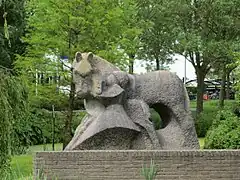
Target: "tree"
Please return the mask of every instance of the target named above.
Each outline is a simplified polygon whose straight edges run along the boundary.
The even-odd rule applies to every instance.
[[[213,64],[212,65],[211,71],[209,74],[215,77],[215,79],[219,79],[221,80],[221,84],[219,100],[219,107],[222,108],[224,107],[224,100],[226,99],[230,99],[230,75],[232,71],[236,68],[237,68],[237,64],[234,56],[227,55],[229,56],[224,59],[221,59]]]
[[[239,74],[240,70],[240,52],[238,52],[234,55],[236,55],[236,66],[237,64],[236,73],[236,77],[237,81],[235,89],[236,89],[236,98],[238,105],[240,102],[240,92],[239,94],[240,90],[240,72]]]
[[[25,24],[26,26],[25,17],[25,13],[24,6],[25,0],[20,0],[17,2],[13,0],[5,0],[0,2],[0,14],[2,18],[0,18],[0,43],[1,47],[0,50],[0,59],[1,57],[0,65],[9,68],[13,68],[13,63],[15,60],[15,54],[21,54],[24,52],[25,48],[25,44],[22,42],[21,37],[25,32]]]
[[[219,106],[222,108],[224,105],[224,100],[226,99],[230,99],[230,94],[233,89],[235,76],[234,76],[233,72],[238,66],[237,60],[235,56],[228,56],[230,57],[226,57],[226,59],[223,59],[219,62],[217,62],[213,64],[211,69],[207,76],[208,78],[215,79],[220,79],[221,81],[220,95],[219,102]],[[233,83],[231,86],[231,79],[233,80],[232,83]]]
[[[209,0],[197,1],[199,0],[175,1],[162,1],[162,5],[165,10],[165,14],[170,20],[173,30],[171,32],[176,35],[175,47],[173,48],[173,52],[180,54],[186,57],[195,69],[197,80],[197,114],[201,113],[203,110],[204,79],[214,63],[225,58],[233,48],[239,34],[239,28],[237,28],[237,17],[239,12],[236,7],[239,7],[239,1],[233,0],[229,1],[225,0],[221,0],[213,1]],[[224,35],[224,32],[229,32],[231,29],[231,33]]]
[[[64,134],[65,138],[63,143],[65,147],[72,138],[72,129],[71,129],[73,105],[75,94],[74,85],[72,81],[72,75],[62,70],[60,56],[67,56],[69,64],[73,59],[76,51],[86,52],[90,51],[103,57],[120,66],[124,64],[120,58],[123,53],[119,50],[120,40],[127,29],[125,22],[127,17],[130,19],[131,17],[126,16],[124,3],[128,3],[127,0],[119,1],[105,0],[101,1],[95,0],[91,1],[79,0],[74,1],[68,0],[43,0],[45,1],[32,0],[27,5],[29,14],[28,23],[28,30],[29,32],[23,40],[30,45],[28,45],[26,54],[18,57],[17,67],[21,70],[22,75],[24,75],[28,81],[31,91],[31,96],[35,96],[35,85],[34,78],[37,70],[46,75],[49,72],[56,74],[58,68],[58,75],[65,78],[69,86],[70,84],[70,93],[68,100],[67,117],[66,117]],[[49,86],[40,84],[38,87],[44,87],[39,89],[38,96],[41,95],[46,96],[46,89],[50,88]],[[56,61],[50,60],[49,55],[56,57]]]
[[[230,84],[230,80],[231,74],[237,67],[237,63],[234,63],[232,64],[227,65],[226,69],[227,67],[226,78],[227,83],[226,92],[226,99],[228,99],[229,101],[230,97],[230,90],[231,92]]]
[[[120,46],[124,53],[126,53],[126,58],[128,62],[128,70],[130,74],[134,74],[134,60],[139,50],[140,46],[140,36],[146,24],[145,23],[139,16],[139,9],[137,5],[134,0],[128,0],[124,2],[126,3],[121,4],[122,8],[123,10],[124,8],[124,21],[126,25],[125,29],[120,40]]]
[[[12,76],[10,70],[5,68],[0,68],[0,125],[0,132],[1,136],[0,141],[0,173],[2,178],[4,178],[9,167],[11,154],[13,154],[21,143],[19,139],[20,137],[16,136],[16,130],[19,126],[24,121],[23,117],[27,109],[27,93],[26,86],[22,82],[20,78]]]
[[[23,82],[16,76],[12,75],[16,73],[12,70],[14,65],[13,64],[15,60],[15,53],[23,54],[25,48],[25,44],[21,41],[21,37],[25,32],[25,13],[24,6],[25,0],[13,1],[15,0],[4,0],[0,2],[0,14],[2,18],[0,18],[0,60],[1,58],[0,65],[0,132],[1,136],[0,141],[0,173],[2,178],[4,178],[9,167],[10,159],[11,155],[17,152],[21,147],[21,142],[20,138],[17,134],[17,132],[21,131],[20,127],[25,121],[23,118],[27,108],[27,91]]]
[[[162,3],[164,2],[161,0],[156,0],[154,1],[150,0],[146,0],[144,1],[138,1],[139,13],[139,17],[145,21],[147,26],[144,30],[140,38],[141,44],[141,49],[140,56],[142,59],[146,59],[150,61],[155,61],[156,65],[156,70],[164,69],[164,64],[169,64],[172,60],[170,54],[172,54],[171,48],[174,43],[175,39],[174,40],[174,35],[172,32],[172,26],[170,20],[168,16],[164,16],[166,15],[165,8]]]
[[[237,66],[236,62],[234,62],[234,57],[226,57],[226,58],[223,62],[219,63],[219,67],[220,67],[219,73],[221,77],[221,85],[219,101],[219,107],[222,108],[224,107],[224,102],[225,98],[228,99],[230,99],[230,74]]]

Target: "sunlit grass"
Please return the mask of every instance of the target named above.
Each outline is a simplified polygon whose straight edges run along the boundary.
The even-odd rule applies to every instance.
[[[205,138],[198,138],[200,146],[200,149],[203,149],[204,147],[204,142]]]
[[[28,176],[32,174],[33,160],[33,159],[32,155],[22,155],[18,156],[14,156],[12,159],[11,165],[12,171],[12,175],[14,175],[14,176],[19,178]]]
[[[29,154],[39,151],[50,151],[54,150],[52,148],[52,144],[46,144],[44,145],[38,145],[30,146],[29,150],[26,152]],[[59,144],[55,144],[54,148],[56,152],[57,151],[61,151],[62,149],[62,145],[60,142]]]
[[[208,101],[203,101],[203,108],[214,107],[218,108],[216,107],[218,107],[219,100],[206,100]],[[197,105],[197,101],[195,100],[191,100],[190,103],[190,107],[191,109],[195,109]],[[236,100],[225,100],[225,106],[231,106],[235,101]]]
[[[46,144],[48,145],[39,145],[31,146],[25,155],[16,156],[12,157],[11,166],[12,169],[11,174],[11,179],[32,179],[29,177],[31,177],[33,169],[33,153],[39,151],[52,151],[52,145],[50,144]],[[55,144],[55,151],[61,151],[62,149],[62,144]],[[28,177],[30,178],[27,178]]]

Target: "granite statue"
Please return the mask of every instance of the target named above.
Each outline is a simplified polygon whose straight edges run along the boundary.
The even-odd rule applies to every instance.
[[[76,88],[76,95],[80,98],[84,99],[84,103],[87,113],[81,123],[76,130],[74,136],[71,141],[65,149],[65,151],[73,150],[96,149],[106,150],[123,149],[162,149],[166,150],[177,149],[199,149],[199,145],[194,124],[189,107],[189,98],[185,87],[181,80],[173,73],[166,71],[156,71],[138,75],[125,73],[107,61],[91,53],[83,53],[77,52],[72,66],[73,74],[73,78]],[[156,131],[150,119],[150,108],[152,108],[160,114],[162,121],[162,127]]]

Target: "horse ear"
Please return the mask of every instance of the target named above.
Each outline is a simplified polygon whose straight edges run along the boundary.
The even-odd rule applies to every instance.
[[[91,52],[89,52],[87,56],[87,58],[90,62],[93,58],[93,53]]]
[[[82,56],[80,52],[78,52],[75,54],[75,58],[77,62],[80,62],[82,60]]]

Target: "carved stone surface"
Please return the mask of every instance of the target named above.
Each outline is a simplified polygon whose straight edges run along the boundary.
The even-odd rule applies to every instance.
[[[181,149],[199,149],[199,145],[193,121],[189,107],[189,101],[186,89],[182,82],[177,75],[167,71],[157,71],[148,73],[141,75],[132,75],[120,70],[110,63],[103,59],[90,53],[81,53],[77,52],[73,64],[73,75],[77,96],[85,99],[85,107],[88,114],[76,130],[74,137],[65,149],[66,150],[95,149]],[[160,114],[163,126],[160,130],[155,130],[153,124],[150,120],[150,108],[152,108]]]

